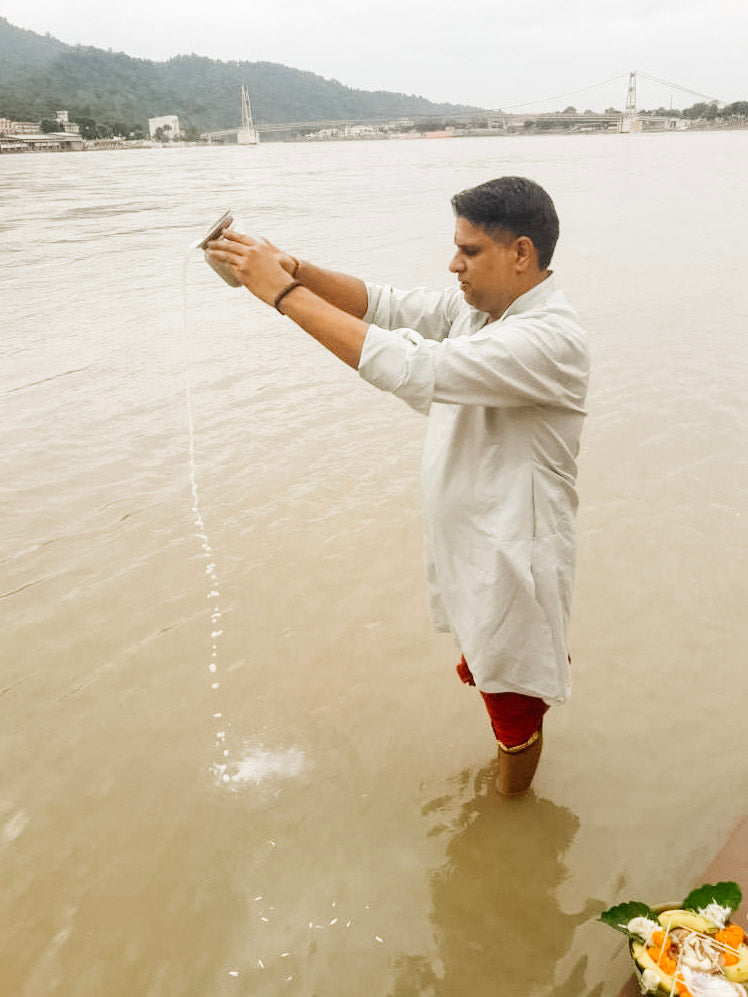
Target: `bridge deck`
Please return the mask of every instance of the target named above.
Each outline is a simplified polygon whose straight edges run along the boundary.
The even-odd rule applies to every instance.
[[[487,120],[510,125],[521,125],[525,122],[552,121],[571,125],[596,124],[618,125],[623,115],[619,113],[613,115],[599,114],[506,114],[500,111],[488,111],[421,117],[410,117],[334,119],[272,123],[255,123],[255,129],[262,134],[302,130],[315,131],[327,128],[339,128],[359,126],[381,126],[395,122],[412,123],[414,127],[425,128],[432,124],[446,121],[478,126]],[[203,133],[203,138],[221,138],[236,134],[241,127]],[[657,118],[648,116],[646,120],[658,123],[665,122],[667,118]]]

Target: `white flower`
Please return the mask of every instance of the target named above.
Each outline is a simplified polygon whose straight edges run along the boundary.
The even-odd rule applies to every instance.
[[[683,942],[681,952],[681,962],[692,969],[707,972],[719,972],[719,960],[720,948],[708,937],[694,932],[688,935]]]
[[[694,971],[685,965],[682,969],[684,981],[692,997],[735,997],[745,990],[739,984],[735,984],[722,977]]]
[[[646,969],[642,972],[641,981],[642,993],[657,992],[659,988],[660,977],[658,975],[654,970]]]
[[[636,935],[644,940],[647,945],[650,945],[652,941],[652,936],[655,931],[662,930],[659,923],[651,919],[644,916],[639,916],[631,919],[626,925],[626,930],[631,934]]]
[[[720,929],[724,928],[727,920],[732,911],[730,907],[725,907],[715,902],[713,902],[704,908],[699,908],[698,913],[714,923]]]

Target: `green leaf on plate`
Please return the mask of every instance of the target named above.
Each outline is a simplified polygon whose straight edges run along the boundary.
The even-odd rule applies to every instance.
[[[696,911],[706,908],[710,903],[716,903],[733,911],[739,906],[742,898],[742,891],[737,883],[729,881],[713,884],[706,884],[692,891],[685,899],[682,905],[684,909]]]
[[[629,901],[610,908],[600,915],[600,920],[612,927],[628,935],[627,923],[635,917],[646,917],[656,921],[656,915],[647,904],[636,901]]]

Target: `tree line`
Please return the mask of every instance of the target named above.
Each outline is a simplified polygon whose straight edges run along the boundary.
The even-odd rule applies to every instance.
[[[241,84],[249,86],[255,120],[260,124],[322,120],[419,118],[442,116],[445,123],[461,112],[485,113],[485,109],[459,105],[433,103],[413,94],[353,90],[336,81],[274,63],[241,61],[222,62],[193,55],[179,56],[162,63],[133,58],[123,53],[71,45],[15,27],[0,17],[0,118],[53,122],[57,110],[65,107],[85,138],[146,137],[148,118],[168,114],[178,114],[184,138],[196,139],[201,132],[239,127]],[[742,123],[748,116],[748,101],[738,101],[721,108],[703,101],[681,111],[659,108],[639,114]],[[621,113],[619,108],[607,108],[606,113]],[[563,113],[577,113],[575,108],[567,107]]]
[[[716,103],[698,102],[687,108],[683,109],[666,108],[662,106],[655,109],[638,109],[637,114],[642,116],[663,117],[677,117],[693,120],[727,120],[741,118],[748,118],[748,101],[737,101],[719,108]],[[594,115],[600,113],[589,109],[579,112],[575,106],[567,106],[563,111],[555,112],[549,112],[549,117],[556,115]],[[610,116],[622,114],[622,108],[608,107],[602,113]]]
[[[145,129],[149,118],[174,113],[187,134],[238,127],[241,120],[240,92],[243,83],[249,88],[255,120],[260,123],[368,118],[396,118],[418,114],[450,114],[478,109],[462,105],[433,103],[419,96],[383,91],[359,91],[312,73],[274,63],[242,61],[221,62],[191,54],[176,57],[161,63],[90,47],[73,46],[15,27],[0,17],[0,116],[18,120],[52,120],[60,107],[69,110],[71,120],[86,124],[99,137],[108,137],[107,129],[129,135]]]

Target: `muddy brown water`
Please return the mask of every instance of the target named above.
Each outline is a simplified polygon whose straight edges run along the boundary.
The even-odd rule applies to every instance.
[[[593,919],[604,906],[622,899],[668,900],[684,893],[746,808],[748,770],[740,741],[746,707],[746,469],[745,465],[747,132],[320,144],[6,157],[0,163],[2,371],[0,787],[0,993],[11,995],[394,995],[590,995],[616,994],[628,971],[621,941]],[[546,751],[531,796],[504,802],[491,789],[493,743],[477,695],[456,680],[454,644],[430,630],[422,572],[418,463],[425,422],[394,399],[377,393],[280,317],[226,286],[197,258],[189,267],[188,336],[199,501],[221,595],[216,674],[211,672],[214,599],[193,518],[183,374],[181,270],[185,248],[228,206],[280,245],[317,262],[402,286],[451,284],[452,192],[501,173],[529,174],[552,192],[563,223],[555,274],[591,332],[593,372],[581,461],[578,569],[572,632],[574,696],[547,717]],[[212,774],[223,729],[243,779],[222,788]]]

